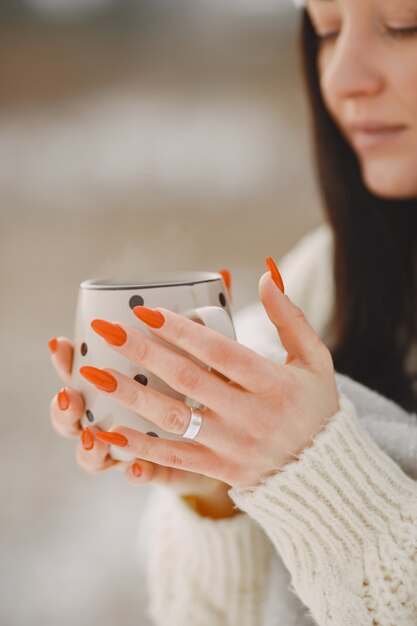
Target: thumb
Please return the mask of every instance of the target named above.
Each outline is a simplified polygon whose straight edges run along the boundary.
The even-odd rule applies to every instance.
[[[268,317],[277,329],[282,344],[288,353],[286,364],[297,360],[312,369],[321,364],[323,359],[323,353],[327,348],[307,320],[302,310],[298,307],[281,291],[282,281],[279,274],[275,272],[276,267],[273,263],[272,270],[278,282],[274,280],[270,270],[262,275],[259,282],[259,295]]]

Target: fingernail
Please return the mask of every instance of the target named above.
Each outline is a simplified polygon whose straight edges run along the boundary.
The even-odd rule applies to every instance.
[[[118,325],[104,320],[99,319],[95,319],[91,322],[91,326],[95,332],[105,339],[109,344],[117,346],[121,346],[125,343],[127,339],[127,335],[125,331]]]
[[[223,270],[219,270],[219,272],[222,276],[229,295],[230,300],[231,298],[231,275],[230,271],[226,269],[221,269]]]
[[[56,338],[51,338],[49,342],[48,341],[48,346],[51,353],[54,354],[56,351],[58,347],[58,342]]]
[[[63,411],[67,410],[69,406],[69,398],[67,392],[65,388],[63,388],[59,391],[58,396],[58,402],[59,408]]]
[[[91,450],[94,446],[94,438],[89,428],[85,428],[82,432],[81,435],[81,439],[82,445],[85,450]]]
[[[110,392],[114,392],[117,388],[117,380],[109,373],[101,369],[95,367],[89,366],[84,366],[79,369],[80,374],[90,382],[94,384],[98,388],[105,391]]]
[[[131,467],[133,473],[135,477],[140,477],[142,474],[142,470],[139,464],[138,463],[134,463]]]
[[[107,443],[122,447],[126,446],[128,443],[128,439],[124,436],[122,434],[110,432],[104,432],[100,431],[96,433],[96,437],[101,440]]]
[[[271,257],[267,257],[266,261],[267,265],[268,268],[275,283],[281,291],[283,294],[284,292],[284,284],[280,273],[275,263]]]
[[[143,306],[137,306],[133,308],[134,314],[141,320],[151,327],[156,328],[160,328],[164,324],[165,320],[164,316],[159,312],[148,308]]]

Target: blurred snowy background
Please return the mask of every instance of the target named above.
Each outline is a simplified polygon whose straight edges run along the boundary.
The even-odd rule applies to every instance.
[[[152,486],[132,489],[117,471],[94,477],[82,473],[75,464],[73,442],[56,437],[49,422],[49,402],[61,385],[50,364],[47,342],[51,336],[71,336],[79,282],[88,277],[171,269],[216,271],[226,267],[232,272],[234,310],[258,299],[257,285],[267,254],[278,260],[302,235],[322,221],[310,159],[308,118],[297,58],[298,13],[287,0],[0,0],[0,259],[2,350],[1,401],[2,405],[1,470],[0,622],[2,626],[147,626],[142,563],[134,551],[136,528]]]

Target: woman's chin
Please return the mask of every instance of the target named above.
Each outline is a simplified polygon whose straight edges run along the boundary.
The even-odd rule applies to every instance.
[[[368,190],[376,196],[387,199],[406,199],[417,198],[417,180],[416,171],[408,173],[407,167],[399,167],[399,163],[388,165],[370,164],[362,162],[361,168],[363,181]]]

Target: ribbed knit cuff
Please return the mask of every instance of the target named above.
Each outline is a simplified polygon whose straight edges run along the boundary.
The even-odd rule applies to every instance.
[[[328,564],[340,563],[362,553],[366,542],[389,531],[392,522],[396,523],[403,515],[407,515],[407,507],[416,508],[417,498],[417,486],[376,444],[360,426],[353,403],[345,395],[339,394],[340,410],[333,416],[324,429],[315,436],[313,445],[304,450],[297,461],[289,463],[279,472],[266,478],[263,483],[251,488],[231,488],[228,493],[238,507],[256,520],[270,537],[287,566],[294,573],[307,569],[313,571]]]
[[[148,572],[148,580],[150,601],[149,614],[158,626],[182,626],[187,623],[202,626],[250,626],[262,623],[262,612],[268,571],[273,548],[269,540],[257,523],[245,514],[217,520],[200,516],[179,496],[166,490],[155,521]]]

